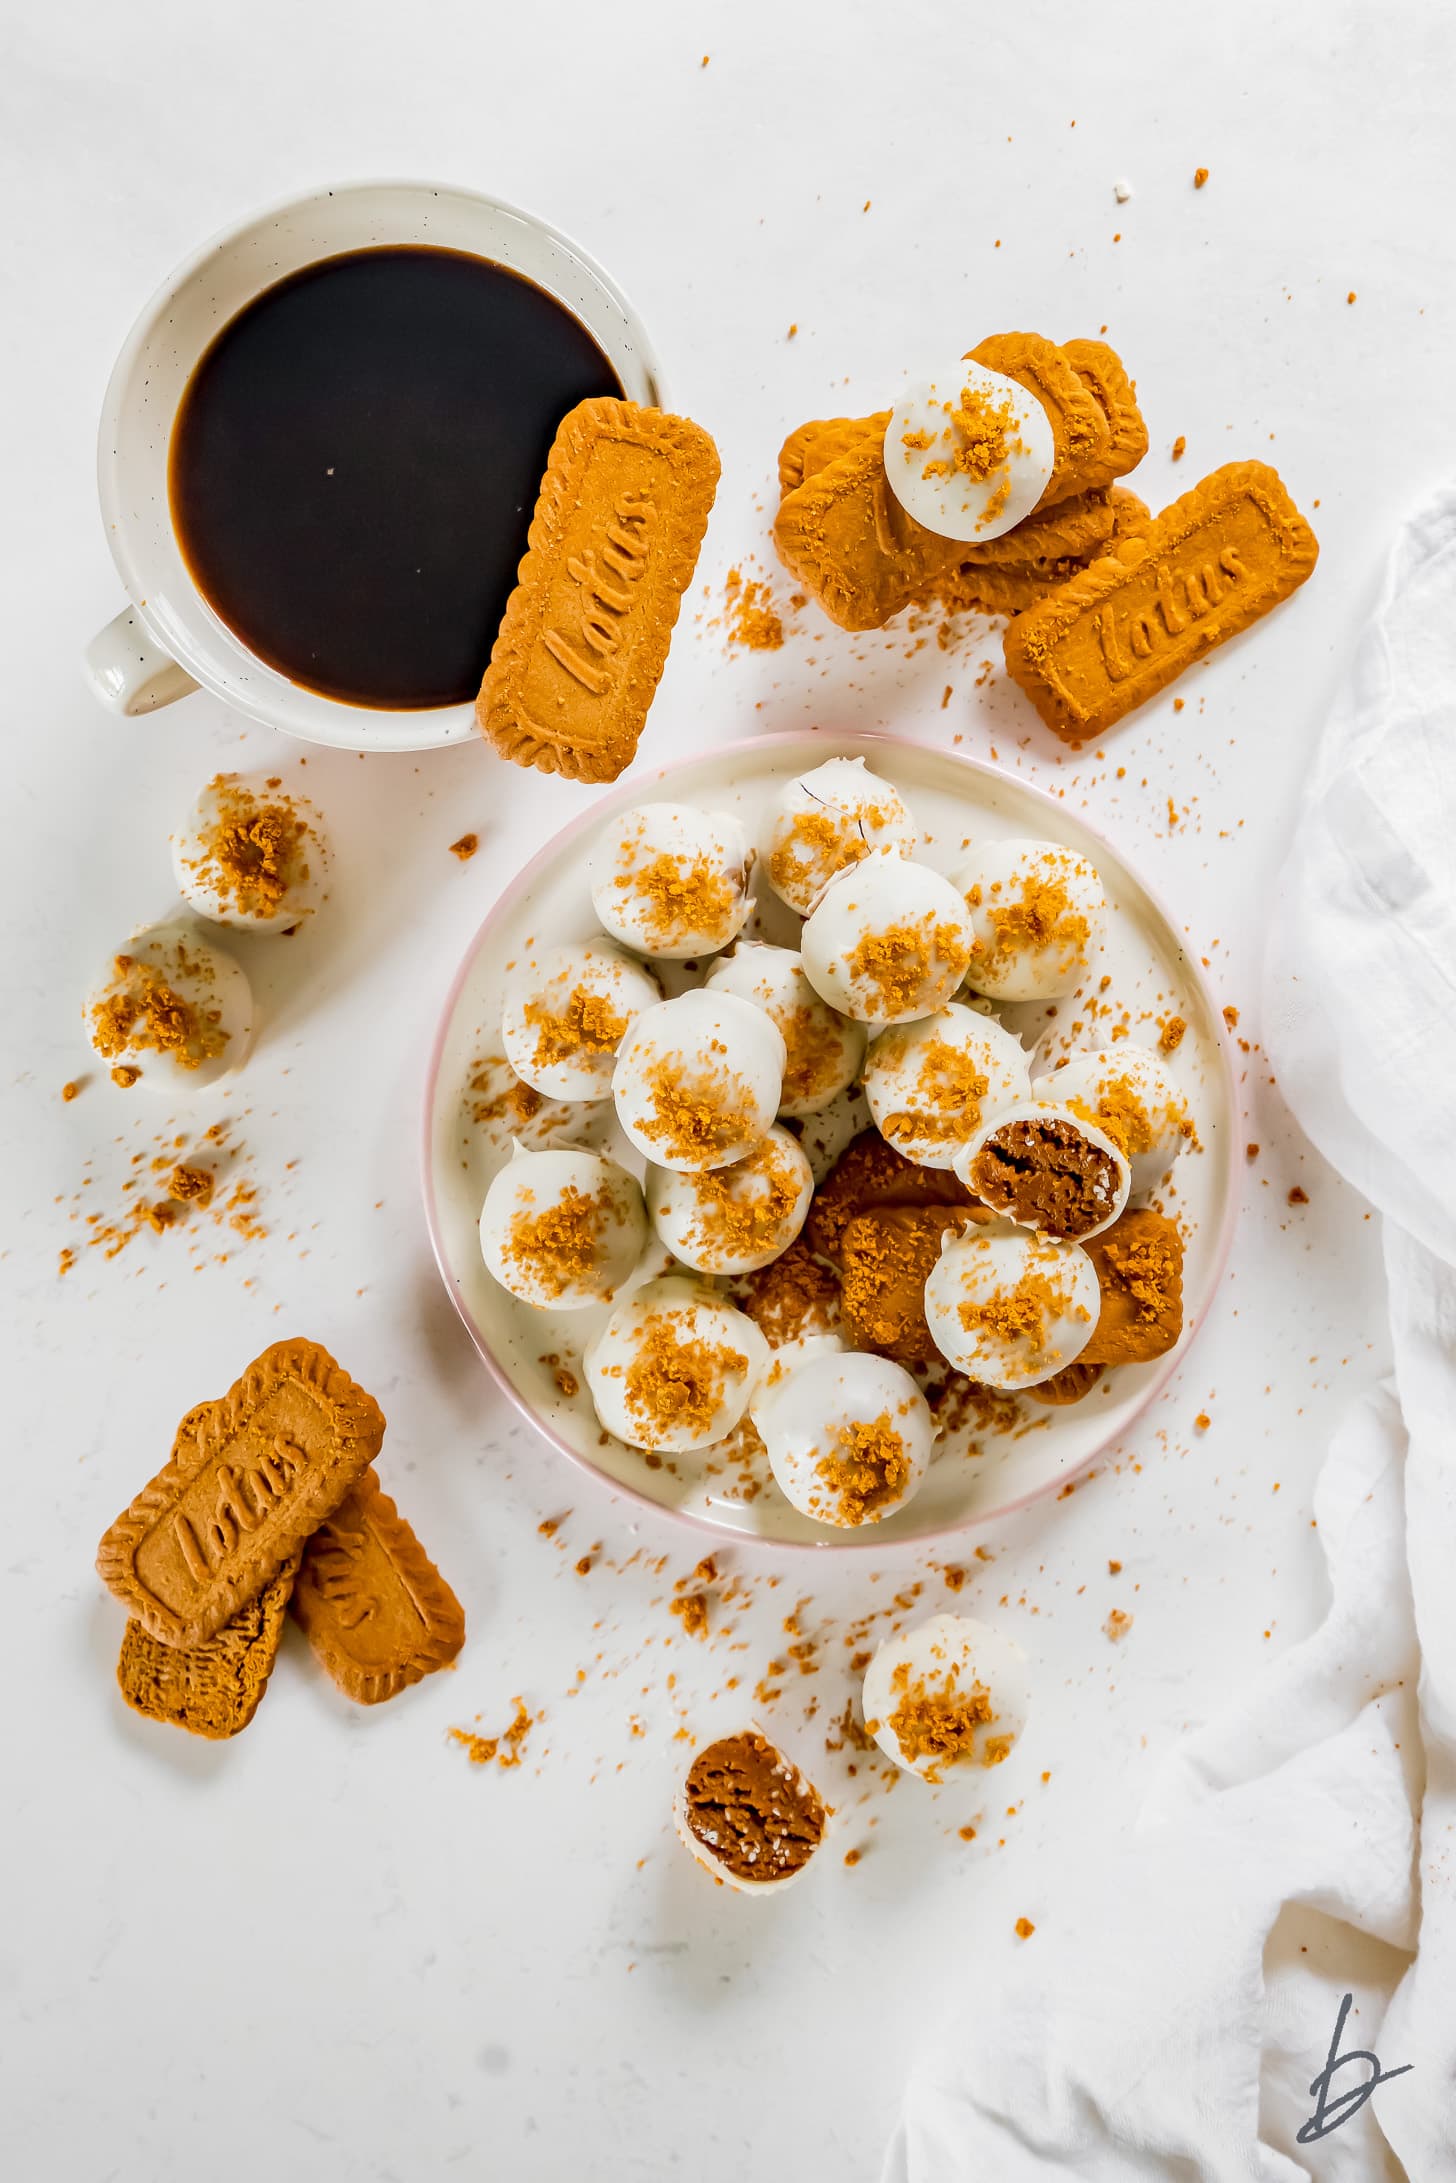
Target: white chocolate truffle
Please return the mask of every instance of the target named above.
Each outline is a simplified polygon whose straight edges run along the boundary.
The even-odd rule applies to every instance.
[[[865,1056],[866,1032],[820,999],[805,974],[798,951],[740,940],[732,951],[715,965],[706,982],[706,990],[732,992],[766,1012],[785,1038],[787,1054],[779,1112],[795,1118],[817,1113],[855,1081]]]
[[[601,1425],[627,1444],[648,1451],[682,1452],[705,1447],[725,1438],[741,1420],[768,1359],[768,1346],[757,1325],[725,1298],[698,1280],[669,1275],[646,1283],[616,1305],[608,1321],[584,1352],[583,1370]]]
[[[883,1024],[906,1022],[943,1006],[961,983],[971,960],[974,932],[962,895],[946,878],[932,868],[893,853],[876,853],[832,880],[802,930],[802,965],[814,989],[833,1007],[859,1022]]]
[[[953,874],[973,924],[974,946],[966,982],[975,991],[1005,1002],[1055,998],[1073,991],[1101,945],[1106,905],[1098,873],[1087,859],[1056,843],[1008,838],[978,843]]]
[[[755,1403],[754,1415],[777,1484],[794,1507],[814,1520],[843,1529],[877,1522],[906,1504],[921,1487],[930,1460],[936,1432],[928,1405],[913,1377],[895,1361],[860,1351],[813,1356],[780,1378],[766,1400]]]
[[[609,822],[589,855],[588,879],[594,911],[606,932],[626,946],[649,957],[681,960],[717,952],[731,943],[749,914],[747,839],[736,818],[684,804],[650,803],[627,810]]]
[[[1187,1103],[1160,1056],[1146,1047],[1122,1043],[1113,1049],[1076,1053],[1051,1072],[1033,1080],[1032,1096],[1060,1103],[1081,1118],[1094,1122],[1129,1160],[1131,1196],[1142,1196],[1154,1190],[1164,1181],[1192,1130]]]
[[[233,957],[206,940],[186,921],[171,921],[138,931],[113,957],[104,976],[91,988],[82,1010],[91,1046],[119,1085],[126,1089],[135,1083],[174,1095],[204,1089],[243,1066],[253,1038],[253,1003],[248,978]]]
[[[975,1619],[945,1613],[882,1642],[863,1678],[862,1705],[866,1728],[889,1759],[932,1784],[1004,1762],[1024,1729],[1031,1702],[1030,1668],[1022,1648],[1004,1634]]]
[[[688,1173],[719,1168],[745,1158],[767,1134],[778,1111],[786,1058],[785,1040],[770,1017],[734,994],[696,989],[648,1008],[639,1016],[619,1049],[612,1087],[618,1118],[627,1136],[652,1164]]]
[[[587,1150],[567,1149],[532,1151],[518,1149],[488,1188],[479,1223],[481,1255],[490,1274],[517,1299],[540,1308],[570,1310],[608,1301],[638,1267],[647,1239],[647,1225],[641,1190],[632,1175],[608,1157]]]
[[[957,1177],[986,1205],[1001,1217],[1059,1240],[1081,1242],[1103,1232],[1122,1214],[1129,1198],[1131,1170],[1127,1158],[1105,1130],[1061,1103],[1028,1097],[985,1119],[952,1162]]]
[[[521,1079],[547,1097],[565,1101],[606,1099],[610,1094],[617,1047],[640,1014],[663,997],[656,979],[614,943],[602,940],[550,949],[517,965],[507,976],[501,1034],[507,1058]]]
[[[695,1756],[673,1802],[674,1825],[684,1846],[712,1876],[737,1892],[761,1896],[780,1892],[801,1877],[826,1834],[832,1812],[799,1769],[760,1732],[752,1727],[714,1742]]]
[[[870,1045],[864,1072],[864,1089],[872,1118],[886,1140],[905,1157],[929,1168],[947,1169],[984,1120],[1028,1093],[1028,1062],[1018,1040],[995,1021],[960,1003],[950,1003],[934,1014],[882,1031]]]
[[[1002,535],[1035,511],[1050,481],[1056,460],[1055,438],[1048,412],[1036,395],[1016,380],[963,358],[907,389],[893,409],[884,439],[884,468],[892,493],[913,519],[937,535],[965,542],[985,542]]]
[[[646,1178],[647,1212],[659,1240],[686,1266],[705,1275],[729,1277],[754,1271],[781,1255],[800,1233],[808,1213],[814,1189],[812,1169],[801,1147],[788,1132],[776,1125],[745,1159],[707,1172],[685,1173],[649,1166]]]
[[[949,1238],[925,1285],[926,1316],[931,1336],[948,1362],[974,1379],[1011,1392],[1051,1378],[1076,1361],[1092,1336],[1100,1310],[1100,1287],[1093,1262],[1079,1245],[1059,1242],[999,1223],[974,1228]]]
[[[869,771],[862,757],[832,759],[785,784],[771,804],[759,847],[763,865],[773,891],[792,909],[807,916],[831,877],[875,850],[886,849],[912,857],[920,843],[919,829],[895,787]]]
[[[195,912],[223,926],[283,934],[313,915],[321,904],[330,860],[328,838],[316,807],[274,775],[221,773],[206,785],[191,812],[169,839],[178,890]]]

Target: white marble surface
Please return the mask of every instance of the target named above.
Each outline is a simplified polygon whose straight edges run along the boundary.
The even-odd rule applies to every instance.
[[[146,0],[125,14],[85,1],[8,18],[0,70],[7,641],[6,1046],[0,1251],[8,1415],[0,2072],[14,2174],[55,2179],[562,2177],[874,2176],[905,2062],[954,1979],[998,1976],[1019,1914],[1044,1924],[1096,1870],[1172,1738],[1311,1623],[1321,1596],[1308,1493],[1333,1416],[1382,1363],[1381,1285],[1365,1213],[1296,1138],[1254,1044],[1244,1086],[1256,1159],[1222,1304],[1169,1394],[1092,1483],[991,1530],[961,1598],[1029,1647],[1040,1689],[1016,1815],[966,1796],[907,1785],[848,1810],[846,1848],[776,1910],[713,1891],[669,1836],[668,1799],[691,1733],[720,1723],[763,1673],[796,1597],[807,1628],[845,1624],[917,1577],[946,1599],[924,1556],[731,1564],[757,1595],[711,1647],[686,1641],[665,1602],[700,1542],[626,1515],[531,1441],[483,1380],[429,1262],[415,1175],[421,1063],[450,970],[497,887],[581,797],[468,749],[423,760],[316,755],[306,777],[336,829],[339,874],[326,922],[259,966],[266,1032],[235,1097],[270,1236],[194,1273],[176,1234],[55,1274],[87,1159],[105,1203],[158,1118],[96,1078],[67,1106],[60,1085],[86,1070],[76,1002],[93,964],[169,897],[165,832],[214,769],[288,755],[200,696],[134,727],[104,718],[79,685],[77,649],[119,601],[94,508],[91,434],[110,359],[143,296],[198,237],[266,198],[337,174],[436,173],[536,206],[606,260],[656,333],[679,402],[718,435],[725,479],[700,574],[713,596],[685,619],[644,745],[654,759],[759,725],[883,724],[999,757],[1080,801],[1172,903],[1256,1042],[1259,944],[1303,769],[1396,519],[1454,460],[1448,134],[1439,113],[1456,27],[1437,5],[1062,9],[638,6],[534,10],[259,0],[241,16]],[[1065,762],[998,675],[976,685],[995,640],[842,639],[805,615],[778,654],[733,652],[706,622],[735,560],[762,557],[776,445],[801,416],[874,407],[916,360],[1005,325],[1094,334],[1104,323],[1138,379],[1154,443],[1138,484],[1155,504],[1232,456],[1272,457],[1321,535],[1319,575],[1291,607],[1078,763]],[[236,1746],[205,1746],[133,1719],[111,1681],[122,1616],[90,1570],[99,1531],[165,1454],[177,1416],[284,1330],[320,1337],[378,1394],[391,1420],[382,1471],[466,1601],[472,1636],[458,1669],[370,1716],[334,1697],[291,1630],[262,1714]],[[822,1733],[850,1687],[839,1642],[767,1718],[844,1800]],[[470,1768],[447,1727],[504,1725],[516,1692],[544,1713],[515,1772]],[[462,867],[446,846],[469,827],[484,846]],[[1119,1646],[1100,1634],[1112,1606],[1134,1615]]]

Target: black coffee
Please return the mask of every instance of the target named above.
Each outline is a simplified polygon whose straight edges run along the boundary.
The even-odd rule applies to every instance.
[[[211,605],[248,648],[294,681],[330,697],[386,709],[423,709],[474,699],[517,570],[550,444],[562,415],[583,398],[623,393],[613,366],[570,311],[527,281],[490,262],[448,249],[405,247],[362,250],[322,261],[266,290],[223,328],[196,367],[177,412],[168,458],[172,520],[192,577]]]

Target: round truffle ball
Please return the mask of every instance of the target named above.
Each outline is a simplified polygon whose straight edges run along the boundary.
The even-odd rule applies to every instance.
[[[184,920],[163,923],[138,931],[114,956],[88,993],[82,1012],[92,1048],[122,1089],[137,1084],[174,1095],[205,1089],[239,1069],[247,1058],[253,1035],[253,1004],[249,981],[238,963]]]
[[[1098,873],[1087,859],[1056,843],[1007,838],[978,843],[953,874],[973,927],[973,948],[966,979],[972,990],[1002,1001],[1048,1000],[1071,992],[1086,973],[1101,944],[1107,906]]]
[[[1012,1392],[1051,1378],[1077,1360],[1091,1338],[1100,1310],[1100,1289],[1093,1262],[1081,1248],[999,1223],[970,1229],[948,1240],[925,1285],[927,1326],[937,1347],[953,1367],[986,1384]]]
[[[930,1015],[882,1031],[870,1046],[864,1070],[864,1088],[871,1115],[884,1138],[908,1159],[928,1167],[950,1169],[956,1156],[985,1120],[1028,1092],[1028,1065],[1021,1044],[1000,1024],[965,1005],[952,1002]]]
[[[804,972],[801,957],[795,950],[741,941],[712,968],[705,989],[733,993],[763,1010],[779,1028],[788,1050],[779,1112],[792,1117],[815,1115],[855,1081],[865,1057],[866,1032],[820,999]]]
[[[643,1010],[620,1046],[612,1085],[617,1113],[625,1134],[651,1164],[685,1172],[722,1168],[746,1157],[768,1133],[778,1110],[786,1058],[784,1037],[764,1012],[733,994],[696,989]]]
[[[1022,1648],[1006,1635],[973,1618],[943,1613],[881,1643],[865,1673],[861,1705],[868,1731],[893,1763],[933,1784],[1003,1763],[1023,1731],[1031,1703],[1030,1669]]]
[[[930,1461],[935,1431],[928,1404],[910,1373],[890,1359],[862,1352],[814,1354],[778,1380],[765,1399],[755,1403],[754,1415],[777,1484],[796,1510],[817,1521],[844,1529],[875,1523],[906,1504],[920,1488]]]
[[[970,964],[974,933],[965,902],[950,881],[930,867],[889,852],[874,854],[832,880],[802,930],[802,966],[812,986],[828,1004],[858,1022],[883,1024],[907,1022],[945,1005],[962,981]]]
[[[955,359],[933,377],[912,383],[894,406],[884,437],[884,473],[894,495],[912,519],[938,536],[966,543],[986,542],[1003,535],[1036,510],[1051,479],[1056,459],[1055,437],[1046,407],[1027,386],[963,357]]]
[[[737,819],[687,804],[650,803],[627,810],[608,822],[588,858],[588,881],[594,911],[606,932],[637,953],[652,957],[681,960],[717,952],[731,943],[749,914],[747,839]]]
[[[658,1238],[680,1262],[701,1274],[724,1277],[741,1275],[761,1268],[780,1256],[802,1231],[815,1186],[809,1162],[795,1138],[776,1125],[744,1160],[698,1174],[648,1167],[645,1192],[648,1214]]]
[[[518,1150],[490,1184],[479,1219],[480,1248],[487,1271],[515,1297],[538,1308],[572,1310],[609,1300],[638,1266],[648,1237],[642,1193],[634,1177],[609,1158],[589,1150]]]
[[[761,863],[773,891],[799,915],[808,915],[830,878],[875,850],[886,849],[912,857],[920,843],[919,830],[896,788],[868,770],[863,757],[837,757],[784,784],[770,806],[760,842]]]
[[[648,1451],[683,1452],[708,1446],[724,1438],[742,1420],[755,1384],[768,1362],[767,1342],[755,1323],[717,1292],[688,1277],[667,1276],[646,1283],[616,1305],[605,1325],[584,1352],[583,1371],[602,1427],[629,1445]]]
[[[501,1034],[506,1057],[522,1081],[549,1098],[568,1101],[605,1099],[610,1094],[617,1049],[639,1015],[663,997],[656,979],[613,942],[602,940],[553,948],[518,964],[507,976]]]
[[[197,914],[222,925],[265,933],[286,933],[314,914],[322,902],[330,859],[329,840],[316,807],[274,775],[221,773],[208,782],[190,813],[170,838],[173,867],[180,893]]]
[[[1084,1241],[1110,1227],[1127,1206],[1131,1173],[1128,1159],[1104,1129],[1058,1102],[1028,1098],[1005,1107],[983,1120],[952,1161],[956,1175],[987,1207],[1004,1218],[1061,1240]]]

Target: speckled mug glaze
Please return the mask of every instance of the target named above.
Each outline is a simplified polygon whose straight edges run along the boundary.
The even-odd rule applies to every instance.
[[[469,252],[516,271],[563,303],[590,331],[617,371],[629,400],[661,405],[664,382],[638,315],[602,269],[580,248],[533,215],[481,194],[422,182],[374,181],[323,188],[265,209],[212,239],[174,272],[146,306],[123,347],[104,398],[98,438],[98,491],[108,544],[131,603],[86,648],[83,667],[92,689],[111,710],[129,718],[149,713],[200,686],[253,718],[307,741],[360,750],[403,750],[446,746],[470,734],[474,710],[465,703],[411,713],[344,704],[303,688],[254,656],[213,610],[191,579],[172,528],[167,489],[168,444],[179,401],[197,361],[217,332],[265,288],[321,258],[384,244],[431,244]]]

